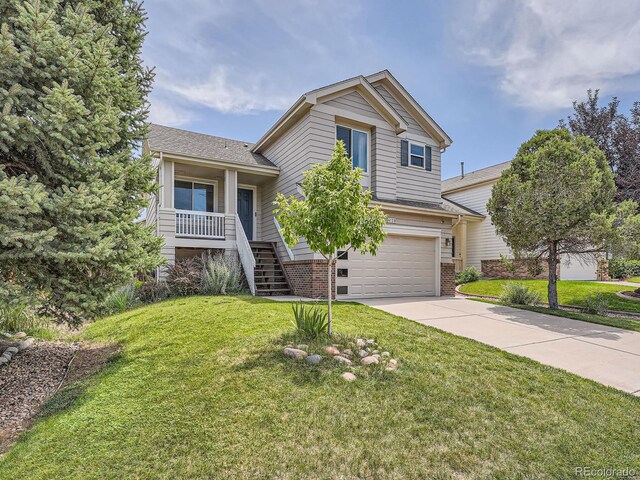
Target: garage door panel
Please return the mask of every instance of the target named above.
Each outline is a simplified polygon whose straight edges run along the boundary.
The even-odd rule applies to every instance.
[[[345,297],[435,295],[435,248],[436,244],[434,239],[397,236],[390,236],[385,239],[376,256],[364,255],[351,251],[348,260],[339,260],[337,268],[348,268],[348,277],[338,277],[337,286],[348,286],[348,293]]]

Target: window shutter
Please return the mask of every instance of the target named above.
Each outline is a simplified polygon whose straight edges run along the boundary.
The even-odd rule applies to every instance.
[[[401,166],[408,166],[408,141],[406,140],[401,140]]]
[[[425,145],[425,170],[430,171],[432,170],[432,150],[430,146]]]

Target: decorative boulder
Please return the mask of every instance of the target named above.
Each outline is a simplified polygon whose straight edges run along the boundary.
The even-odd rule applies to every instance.
[[[358,354],[362,359],[370,354],[365,350],[361,350],[363,349],[359,350]]]
[[[307,352],[304,351],[299,349],[291,348],[285,348],[283,352],[285,356],[292,359],[297,360],[301,359],[307,356]]]
[[[335,360],[343,364],[347,365],[351,365],[352,361],[345,357],[338,355],[333,357]]]
[[[345,372],[341,375],[343,379],[349,382],[356,380],[357,376],[350,372]]]
[[[382,352],[382,357],[390,357],[390,353],[386,351]]]
[[[395,359],[391,359],[387,365],[386,370],[396,370],[398,365],[397,360]]]
[[[308,364],[315,365],[319,364],[321,362],[322,358],[321,356],[317,354],[314,354],[306,357],[306,361]]]
[[[345,349],[344,351],[343,349],[343,354],[348,356],[353,355],[353,351],[350,349]]]
[[[339,349],[333,346],[328,346],[324,349],[327,354],[332,355],[340,355],[340,353]]]
[[[361,361],[362,365],[367,366],[373,364],[378,364],[379,362],[378,358],[377,358],[373,356],[366,356],[368,357],[364,357]]]
[[[366,345],[366,341],[364,339],[360,339],[360,338],[356,340],[356,345],[360,348],[364,348]]]
[[[11,354],[15,354],[18,353],[19,349],[16,347],[10,346],[12,347],[8,347],[5,351],[11,353]]]
[[[17,332],[14,336],[14,338],[24,338],[28,335],[24,332]]]

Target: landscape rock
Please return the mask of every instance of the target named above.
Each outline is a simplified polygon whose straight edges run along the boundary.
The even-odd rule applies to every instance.
[[[366,356],[368,357],[364,357],[361,361],[362,365],[367,366],[373,364],[378,364],[379,362],[378,358],[377,358],[373,356]]]
[[[12,347],[8,347],[5,351],[10,353],[13,354],[18,353],[19,349],[16,347],[10,346]]]
[[[315,365],[319,364],[321,362],[322,358],[321,356],[317,354],[314,354],[306,357],[306,361],[308,364]]]
[[[339,349],[334,346],[328,346],[324,349],[327,354],[332,355],[339,355],[340,353]]]
[[[367,339],[366,343],[369,345],[376,345],[376,344],[375,340],[371,339]]]
[[[308,345],[304,344],[300,344],[296,347],[301,350],[306,350],[304,351],[308,350]]]
[[[16,338],[24,338],[28,335],[24,332],[18,332],[13,336]]]
[[[363,349],[359,350],[358,355],[362,358],[367,356],[370,354],[365,350],[361,350]]]
[[[380,355],[378,354],[372,354],[371,356],[374,358],[378,359],[378,360],[380,359]]]
[[[364,348],[366,345],[366,341],[363,339],[360,338],[356,340],[356,345],[360,348]]]
[[[335,360],[343,364],[347,365],[351,365],[352,363],[353,362],[349,359],[345,357],[338,355],[333,357]]]
[[[372,353],[373,354],[379,354],[379,350],[375,349],[377,350],[373,350]]]
[[[353,351],[350,349],[345,349],[344,351],[343,349],[343,354],[348,356],[353,355]]]
[[[5,351],[2,355],[2,357],[7,359],[8,361],[12,359],[12,354],[9,352]]]
[[[301,359],[307,356],[307,352],[304,351],[299,349],[291,348],[285,348],[283,352],[285,356],[292,359],[297,360]]]
[[[33,344],[34,340],[32,337],[28,337],[23,341],[18,344],[17,348],[20,350],[22,350],[28,347]]]
[[[397,360],[395,359],[391,359],[387,365],[386,370],[396,370],[398,365]]]
[[[0,365],[6,364],[10,361],[7,358],[3,357],[0,356]]]
[[[390,357],[390,353],[386,351],[382,352],[382,357]]]
[[[350,372],[345,372],[341,375],[343,379],[350,382],[356,380],[357,376]]]

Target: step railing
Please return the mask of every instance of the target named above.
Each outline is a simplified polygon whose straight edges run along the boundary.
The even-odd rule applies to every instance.
[[[225,215],[220,213],[203,212],[199,212],[183,210],[177,210],[175,214],[175,233],[177,237],[189,237],[215,239],[225,239]]]
[[[249,242],[238,215],[236,214],[235,218],[236,240],[239,257],[244,270],[246,279],[250,289],[251,294],[255,296],[256,292],[254,273],[255,271],[256,261]]]
[[[274,216],[273,218],[274,224],[282,242],[285,248],[289,258],[292,262],[295,258],[293,251],[289,247],[287,244],[281,231],[281,226],[278,221],[276,217]]]

